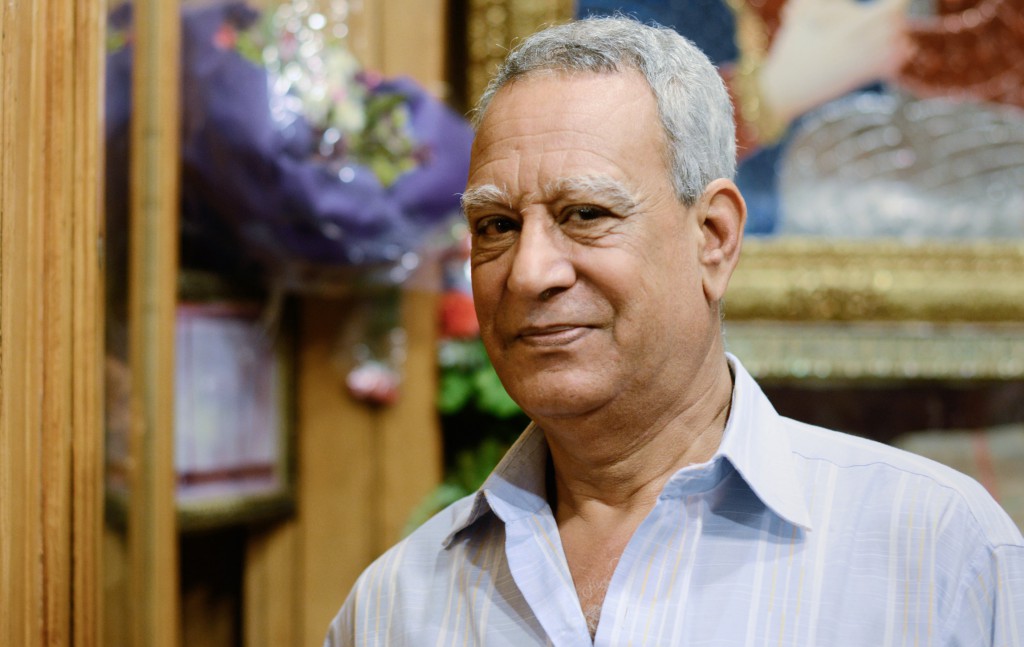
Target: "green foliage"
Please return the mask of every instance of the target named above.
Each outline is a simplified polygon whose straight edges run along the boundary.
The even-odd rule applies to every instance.
[[[505,390],[492,366],[488,364],[486,368],[476,371],[472,378],[477,394],[476,403],[480,410],[501,418],[508,418],[517,414],[521,413],[521,409],[512,399]]]
[[[256,30],[247,30],[239,33],[236,44],[236,48],[241,56],[254,65],[259,66],[263,66],[263,46],[261,41],[269,40],[265,30],[258,36],[253,32]]]
[[[349,154],[356,160],[368,166],[377,176],[383,186],[391,186],[402,174],[415,169],[418,165],[416,145],[409,135],[411,117],[405,96],[400,94],[380,94],[368,93],[365,104],[366,126],[361,132],[353,133],[349,145]]]
[[[488,359],[481,340],[466,341],[445,341],[439,354],[441,373],[438,407],[443,415],[454,414],[468,407],[474,407],[481,413],[501,419],[506,419],[522,414],[522,410],[508,395]]]
[[[106,51],[109,53],[117,52],[123,48],[128,44],[128,39],[125,31],[112,28],[108,32],[106,40]]]
[[[485,438],[476,449],[460,451],[456,458],[454,469],[450,470],[444,482],[437,488],[414,510],[404,530],[404,534],[408,534],[432,516],[454,502],[474,492],[481,486],[507,449],[507,445],[495,438]]]
[[[469,405],[471,400],[475,393],[475,386],[472,380],[457,372],[451,371],[441,373],[438,397],[438,409],[443,414],[452,414]]]
[[[443,483],[418,506],[407,524],[406,532],[410,532],[433,515],[452,503],[478,489],[528,422],[528,418],[505,391],[487,356],[481,340],[444,340],[439,349],[440,381],[437,405],[442,418],[446,459],[446,476]]]

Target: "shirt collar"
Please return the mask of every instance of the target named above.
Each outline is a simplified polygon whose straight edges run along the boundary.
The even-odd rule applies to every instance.
[[[811,529],[810,516],[802,488],[794,465],[788,436],[780,424],[781,418],[753,379],[735,356],[726,353],[734,378],[730,413],[720,446],[711,462],[725,458],[763,503],[776,514],[788,522],[807,530]],[[532,422],[508,451],[475,495],[473,503],[454,519],[450,532],[443,543],[446,548],[458,533],[472,525],[488,512],[493,512],[505,523],[537,512],[547,506],[546,491],[546,476],[548,449],[543,432]]]
[[[506,523],[536,513],[548,505],[546,497],[546,474],[548,459],[548,447],[542,431],[532,421],[494,469],[474,496],[473,504],[455,518],[450,532],[443,542],[446,548],[458,533],[472,525],[487,512],[493,512]]]
[[[734,376],[734,383],[731,409],[722,442],[716,455],[726,458],[763,503],[783,519],[806,530],[812,530],[806,498],[806,488],[802,485],[794,460],[788,434],[782,425],[782,418],[776,411],[755,381],[735,356],[726,353]]]

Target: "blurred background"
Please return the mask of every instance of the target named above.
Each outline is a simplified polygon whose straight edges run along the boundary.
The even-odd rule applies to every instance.
[[[735,102],[740,161],[739,182],[750,209],[743,259],[725,301],[725,338],[784,415],[906,447],[970,473],[1024,525],[1024,155],[1024,0],[678,0],[673,2],[580,0],[306,0],[39,2],[3,4],[0,25],[0,252],[0,645],[209,646],[317,645],[361,569],[428,516],[476,489],[529,420],[501,387],[479,340],[469,283],[467,233],[457,204],[469,164],[470,110],[497,64],[519,37],[576,16],[622,13],[675,28],[703,48],[719,68]]]

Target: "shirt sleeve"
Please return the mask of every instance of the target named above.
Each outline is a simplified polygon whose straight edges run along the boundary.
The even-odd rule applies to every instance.
[[[357,644],[355,640],[355,626],[354,622],[355,608],[354,595],[350,594],[346,601],[331,623],[322,647],[353,647]]]
[[[1003,545],[995,547],[984,546],[964,574],[957,602],[953,608],[946,640],[943,644],[962,646],[992,647],[1006,645],[1021,645],[1024,638],[1024,545]]]

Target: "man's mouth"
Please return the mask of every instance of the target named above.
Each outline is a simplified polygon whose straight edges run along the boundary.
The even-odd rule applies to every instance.
[[[585,336],[593,329],[589,326],[570,324],[557,324],[548,326],[530,327],[520,330],[516,336],[516,340],[529,346],[544,347],[554,347],[567,345]]]

